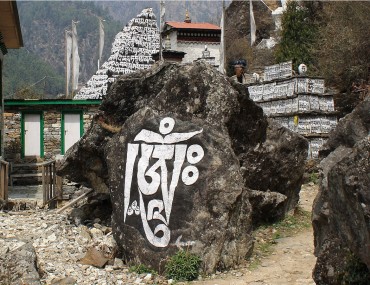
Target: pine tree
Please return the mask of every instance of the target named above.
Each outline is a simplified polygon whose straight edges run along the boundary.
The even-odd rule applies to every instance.
[[[289,1],[287,7],[287,8],[282,17],[282,29],[280,37],[280,42],[276,49],[275,58],[277,62],[280,62],[292,60],[294,68],[295,68],[302,63],[309,65],[313,63],[313,58],[311,52],[312,45],[314,44],[317,32],[317,27],[312,14],[306,6],[300,4],[296,1]]]

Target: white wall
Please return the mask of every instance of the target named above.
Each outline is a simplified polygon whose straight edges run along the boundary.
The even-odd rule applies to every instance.
[[[171,50],[177,50],[177,31],[172,31],[174,32],[171,32],[169,36],[171,45]],[[165,39],[166,41],[166,36]]]
[[[171,50],[181,51],[186,53],[183,59],[182,63],[190,63],[197,59],[202,57],[202,53],[204,50],[206,44],[210,53],[210,57],[215,57],[215,65],[219,67],[220,61],[220,43],[198,42],[187,42],[183,41],[177,42],[177,30],[170,32],[169,36],[171,44]],[[165,44],[166,37],[163,39]]]
[[[220,62],[220,43],[195,42],[179,42],[178,41],[176,50],[185,52],[186,53],[184,58],[182,62],[185,63],[189,63],[202,57],[202,53],[204,50],[206,44],[210,53],[210,57],[215,57],[215,65],[219,66]]]

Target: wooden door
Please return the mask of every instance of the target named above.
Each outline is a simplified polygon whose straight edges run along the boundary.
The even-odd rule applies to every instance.
[[[24,155],[27,156],[41,156],[41,115],[39,114],[24,114]]]
[[[64,113],[64,153],[75,143],[80,139],[81,135],[81,114],[77,113]]]

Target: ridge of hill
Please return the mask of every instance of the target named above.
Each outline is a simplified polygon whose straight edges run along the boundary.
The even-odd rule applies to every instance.
[[[70,30],[72,20],[79,21],[77,25],[78,41],[80,60],[80,75],[79,81],[82,86],[97,71],[98,49],[98,17],[104,18],[105,42],[102,61],[106,61],[110,54],[113,40],[115,36],[127,23],[130,19],[134,17],[143,9],[147,7],[153,7],[154,13],[158,16],[159,8],[159,1],[97,1],[93,2],[85,1],[37,1],[23,2],[17,2],[19,12],[21,27],[24,43],[24,47],[19,50],[10,50],[4,62],[4,85],[3,92],[5,98],[28,98],[47,97],[52,98],[65,92],[65,30]],[[166,1],[166,20],[183,21],[187,8],[193,21],[219,23],[221,15],[221,1],[208,1]]]
[[[70,30],[72,20],[79,21],[77,25],[79,52],[81,60],[80,71],[80,78],[82,82],[86,81],[97,68],[98,48],[98,17],[106,18],[105,27],[105,43],[103,58],[107,58],[110,52],[108,42],[112,42],[115,35],[122,27],[120,23],[112,19],[107,10],[98,6],[91,2],[43,2],[34,1],[30,2],[18,2],[18,7],[24,44],[23,48],[19,50],[11,50],[4,63],[4,98],[27,96],[27,94],[21,95],[20,90],[35,83],[41,81],[30,87],[29,92],[49,96],[64,93],[65,55],[65,30]],[[41,80],[45,77],[57,80]]]

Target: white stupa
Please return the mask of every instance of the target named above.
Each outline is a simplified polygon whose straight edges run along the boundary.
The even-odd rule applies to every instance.
[[[74,99],[102,99],[106,94],[109,83],[113,83],[119,75],[131,73],[138,70],[150,68],[154,62],[151,55],[159,51],[159,31],[157,27],[156,17],[152,8],[146,8],[136,17],[130,20],[128,24],[117,34],[113,43],[110,57],[101,67],[87,82],[85,86],[81,88],[79,92],[75,95]]]

